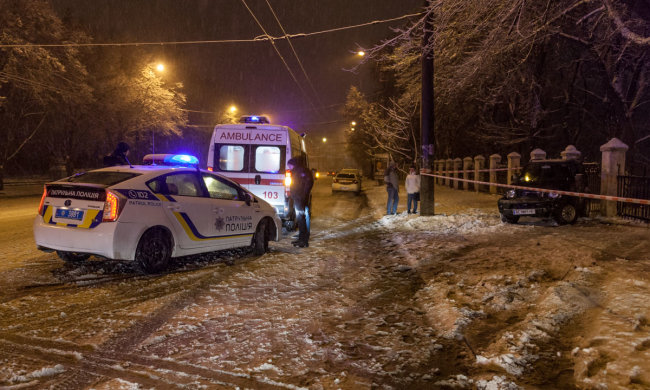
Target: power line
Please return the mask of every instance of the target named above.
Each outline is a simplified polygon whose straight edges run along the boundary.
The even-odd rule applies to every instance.
[[[276,45],[274,40],[270,38],[270,42],[277,55],[279,56],[282,62],[292,78],[302,93],[307,99],[312,107],[317,110],[313,102],[311,97],[307,94],[282,55]],[[241,0],[244,5],[260,28],[266,37],[271,37],[264,28],[261,23],[247,4],[245,0]]]
[[[252,39],[234,39],[212,40],[174,41],[142,42],[99,43],[71,43],[49,44],[34,44],[30,43],[24,44],[0,44],[0,48],[22,48],[33,47],[37,48],[48,47],[104,47],[145,46],[183,45],[211,44],[234,43],[248,43],[279,40],[287,38],[296,38],[307,37],[335,32],[395,21],[411,18],[412,17],[424,15],[425,11],[420,13],[407,14],[397,17],[387,19],[377,20],[359,24],[340,27],[308,33],[302,33],[286,34],[279,36],[271,36],[269,35],[259,36]]]
[[[270,10],[282,32],[285,37],[287,42],[293,53],[300,67],[318,102],[320,106],[324,106],[320,99],[319,95],[314,86],[303,65],[295,49],[275,12],[268,0],[265,0]]]

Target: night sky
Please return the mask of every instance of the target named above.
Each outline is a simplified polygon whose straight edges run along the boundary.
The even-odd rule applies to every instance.
[[[300,90],[268,41],[245,43],[223,43],[150,46],[145,48],[168,67],[164,77],[173,82],[182,82],[187,96],[187,109],[201,111],[220,111],[232,104],[237,105],[240,114],[253,113],[268,113],[274,122],[289,125],[297,130],[318,136],[326,134],[332,136],[348,126],[339,113],[350,85],[359,85],[364,93],[371,94],[377,87],[371,75],[372,63],[363,64],[359,74],[343,71],[360,61],[352,52],[358,49],[371,46],[393,35],[390,27],[404,25],[406,21],[402,20],[337,32],[293,39],[292,43],[315,89],[315,94],[303,74],[286,41],[277,41],[278,48],[311,101]],[[96,42],[145,42],[234,39],[251,39],[263,33],[241,0],[122,0],[100,1],[54,0],[55,9],[62,15],[67,11],[90,31]],[[347,26],[419,12],[424,4],[424,0],[268,0],[285,30],[289,34],[312,32]],[[277,37],[282,32],[265,0],[245,0],[269,34]],[[215,114],[190,113],[190,124],[214,126]],[[325,108],[314,110],[313,106]]]

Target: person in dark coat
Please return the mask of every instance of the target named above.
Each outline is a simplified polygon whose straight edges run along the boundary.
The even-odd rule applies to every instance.
[[[287,163],[288,167],[291,171],[291,177],[290,196],[293,200],[294,208],[296,215],[296,220],[299,232],[298,239],[292,242],[293,246],[307,247],[310,235],[310,227],[308,222],[309,204],[310,193],[313,186],[314,181],[312,172],[307,168],[303,158],[292,158]]]
[[[113,153],[104,157],[103,163],[105,167],[113,166],[126,165],[131,165],[127,157],[129,152],[130,148],[128,144],[124,142],[119,142],[116,148]]]
[[[387,208],[386,215],[393,215],[397,214],[397,208],[399,200],[399,187],[398,176],[395,163],[391,161],[388,166],[385,172],[384,180],[386,185],[387,195]]]

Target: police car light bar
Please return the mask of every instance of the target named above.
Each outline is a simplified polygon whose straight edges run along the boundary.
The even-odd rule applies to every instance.
[[[262,123],[270,124],[268,117],[264,116],[249,115],[247,116],[242,116],[239,121],[241,123],[255,123],[264,124]]]
[[[194,156],[190,155],[180,154],[148,154],[143,159],[143,164],[148,165],[156,165],[179,166],[198,166],[199,162],[198,158]]]

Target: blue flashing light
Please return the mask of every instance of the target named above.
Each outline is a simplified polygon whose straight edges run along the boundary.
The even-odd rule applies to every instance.
[[[267,116],[254,115],[251,115],[247,116],[242,116],[239,121],[239,123],[244,123],[267,124],[271,123],[270,122]]]
[[[190,155],[184,155],[180,154],[178,155],[170,155],[165,157],[164,160],[165,163],[169,163],[183,165],[197,165],[199,162],[198,158],[194,156]]]

